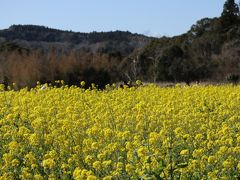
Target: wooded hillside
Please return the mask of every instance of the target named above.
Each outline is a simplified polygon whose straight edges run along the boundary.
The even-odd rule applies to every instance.
[[[61,79],[70,85],[78,85],[80,81],[85,80],[88,84],[95,83],[102,87],[106,84],[121,81],[134,81],[138,79],[149,82],[184,82],[188,83],[195,81],[223,82],[227,79],[238,81],[240,73],[240,27],[239,6],[232,0],[227,0],[224,5],[221,17],[213,18],[204,18],[196,22],[188,32],[179,36],[169,37],[154,38],[128,32],[117,31],[113,32],[104,32],[80,33],[69,31],[62,31],[41,26],[29,25],[14,25],[9,28],[4,30],[0,30],[0,82],[7,84],[15,83],[20,87],[27,86],[34,87],[39,80],[41,83],[50,82]]]

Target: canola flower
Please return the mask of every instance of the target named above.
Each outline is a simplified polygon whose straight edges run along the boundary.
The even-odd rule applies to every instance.
[[[221,86],[201,86],[183,87],[178,85],[171,88],[162,88],[152,85],[128,88],[118,88],[110,86],[105,90],[98,90],[94,88],[85,90],[74,86],[70,87],[64,85],[58,88],[47,85],[39,85],[35,88],[30,90],[24,89],[17,91],[12,90],[4,91],[1,85],[0,99],[0,180],[18,179],[87,179],[91,180],[100,179],[106,180],[117,179],[238,179],[240,175],[240,86],[225,85]],[[81,88],[86,84],[82,81]]]

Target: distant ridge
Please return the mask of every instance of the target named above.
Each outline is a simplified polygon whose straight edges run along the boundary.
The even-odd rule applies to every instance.
[[[129,40],[134,37],[137,38],[147,39],[151,39],[151,37],[146,37],[146,36],[135,33],[134,34],[129,32],[130,31],[121,31],[99,32],[95,32],[85,33],[69,31],[50,28],[49,27],[34,25],[13,25],[8,28],[9,29],[0,30],[0,37],[4,37],[8,40],[14,40],[19,39],[17,40],[35,41],[56,42],[67,42],[77,44],[82,42],[83,41],[88,41],[92,43],[100,42],[110,40],[125,41]]]

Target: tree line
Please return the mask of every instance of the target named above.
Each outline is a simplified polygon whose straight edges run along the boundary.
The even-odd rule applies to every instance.
[[[83,80],[90,86],[91,82],[103,87],[109,83],[124,81],[124,82],[140,80],[150,82],[158,82],[162,81],[175,82],[185,82],[189,84],[194,81],[201,81],[222,82],[228,80],[238,81],[240,69],[240,18],[239,7],[234,0],[227,0],[223,7],[223,11],[220,17],[216,18],[204,18],[196,22],[188,32],[179,36],[172,37],[152,38],[120,31],[105,33],[98,33],[94,32],[89,34],[71,32],[56,30],[48,28],[29,25],[25,27],[20,25],[14,26],[6,30],[0,31],[0,64],[0,81],[7,85],[14,82],[20,87],[28,86],[31,87],[35,86],[37,81],[44,83],[52,83],[57,80],[63,80],[70,85],[78,85]]]
[[[158,82],[156,81],[185,82],[188,84],[193,81],[201,81],[222,82],[231,77],[236,80],[240,72],[240,27],[239,6],[232,0],[227,0],[224,5],[223,11],[221,17],[212,19],[208,18],[204,18],[198,21],[191,28],[188,32],[182,35],[170,38],[168,37],[163,37],[153,41],[143,49],[125,59],[121,66],[124,67],[124,75],[130,79],[141,79],[144,81]]]

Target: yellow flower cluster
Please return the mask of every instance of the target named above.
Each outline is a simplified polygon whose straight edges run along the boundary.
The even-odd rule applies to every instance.
[[[106,180],[115,179],[240,179],[240,86],[225,85],[221,86],[201,86],[183,87],[179,86],[164,88],[152,85],[128,88],[118,88],[109,86],[106,90],[89,89],[85,90],[81,88],[64,86],[58,88],[40,84],[35,88],[30,90],[24,89],[17,91],[10,90],[6,91],[0,90],[0,179],[6,180],[17,179],[87,179],[91,180],[100,179]],[[85,86],[83,81],[80,86]]]

